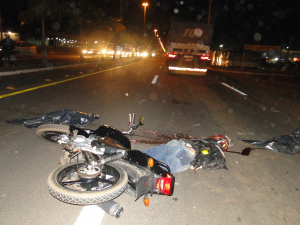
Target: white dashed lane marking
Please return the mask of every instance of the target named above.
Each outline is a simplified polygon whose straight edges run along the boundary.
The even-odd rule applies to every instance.
[[[152,81],[151,83],[154,84],[156,84],[157,80],[159,76],[160,75],[155,75],[155,76]]]
[[[231,86],[227,84],[222,82],[221,84],[225,86],[238,93],[244,96],[247,96],[247,94]]]

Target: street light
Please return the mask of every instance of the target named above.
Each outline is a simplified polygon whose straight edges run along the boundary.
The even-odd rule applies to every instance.
[[[156,38],[157,29],[154,29],[155,37]]]
[[[145,34],[145,29],[146,15],[146,8],[148,5],[148,3],[144,2],[146,3],[142,3],[142,4],[144,7],[144,36]]]

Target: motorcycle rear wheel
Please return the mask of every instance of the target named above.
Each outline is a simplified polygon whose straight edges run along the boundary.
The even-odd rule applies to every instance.
[[[98,183],[98,187],[91,188],[90,184],[92,180],[83,178],[85,179],[80,178],[76,171],[77,171],[77,163],[72,163],[61,167],[57,169],[50,174],[48,178],[48,189],[51,195],[57,199],[63,202],[71,204],[80,205],[93,205],[102,203],[114,199],[123,193],[127,186],[128,180],[127,174],[124,169],[123,169],[118,166],[110,164],[108,165],[104,165],[103,171],[106,175],[105,178],[100,175],[95,178]],[[85,163],[81,163],[78,165],[80,170],[85,167]]]
[[[70,133],[69,126],[65,125],[55,124],[46,124],[39,126],[37,132],[36,131],[37,136],[44,140],[46,140],[52,142],[58,142],[59,138],[59,136],[64,134],[66,135],[70,135]]]

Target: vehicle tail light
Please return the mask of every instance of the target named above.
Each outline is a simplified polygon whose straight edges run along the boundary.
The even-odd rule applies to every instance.
[[[172,176],[168,174],[167,173],[167,177],[163,177],[159,179],[157,179],[156,185],[156,189],[158,189],[164,194],[169,196],[173,194],[174,185],[174,181]]]
[[[210,60],[210,56],[209,55],[203,54],[204,55],[200,55],[200,59],[203,60]]]
[[[175,54],[170,53],[169,55],[168,53],[168,57],[171,58],[176,58],[178,56]]]

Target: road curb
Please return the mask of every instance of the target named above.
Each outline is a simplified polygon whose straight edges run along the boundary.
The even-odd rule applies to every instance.
[[[48,71],[56,69],[68,68],[73,67],[91,65],[100,63],[98,62],[83,62],[81,63],[76,63],[65,65],[55,66],[50,63],[45,67],[34,68],[28,69],[23,69],[10,71],[6,71],[0,72],[0,77],[8,76],[13,75],[30,73],[35,72]],[[104,60],[105,64],[108,62],[112,62],[109,60]],[[118,60],[114,62],[119,62],[120,59],[117,59]],[[138,58],[133,58],[136,59]],[[122,63],[122,60],[121,61]]]
[[[86,63],[82,63],[80,64],[65,65],[61,66],[51,66],[43,68],[38,68],[28,69],[13,71],[0,72],[0,77],[2,76],[6,76],[19,74],[28,73],[44,71],[57,69],[73,67],[77,66],[86,65],[88,64]]]

